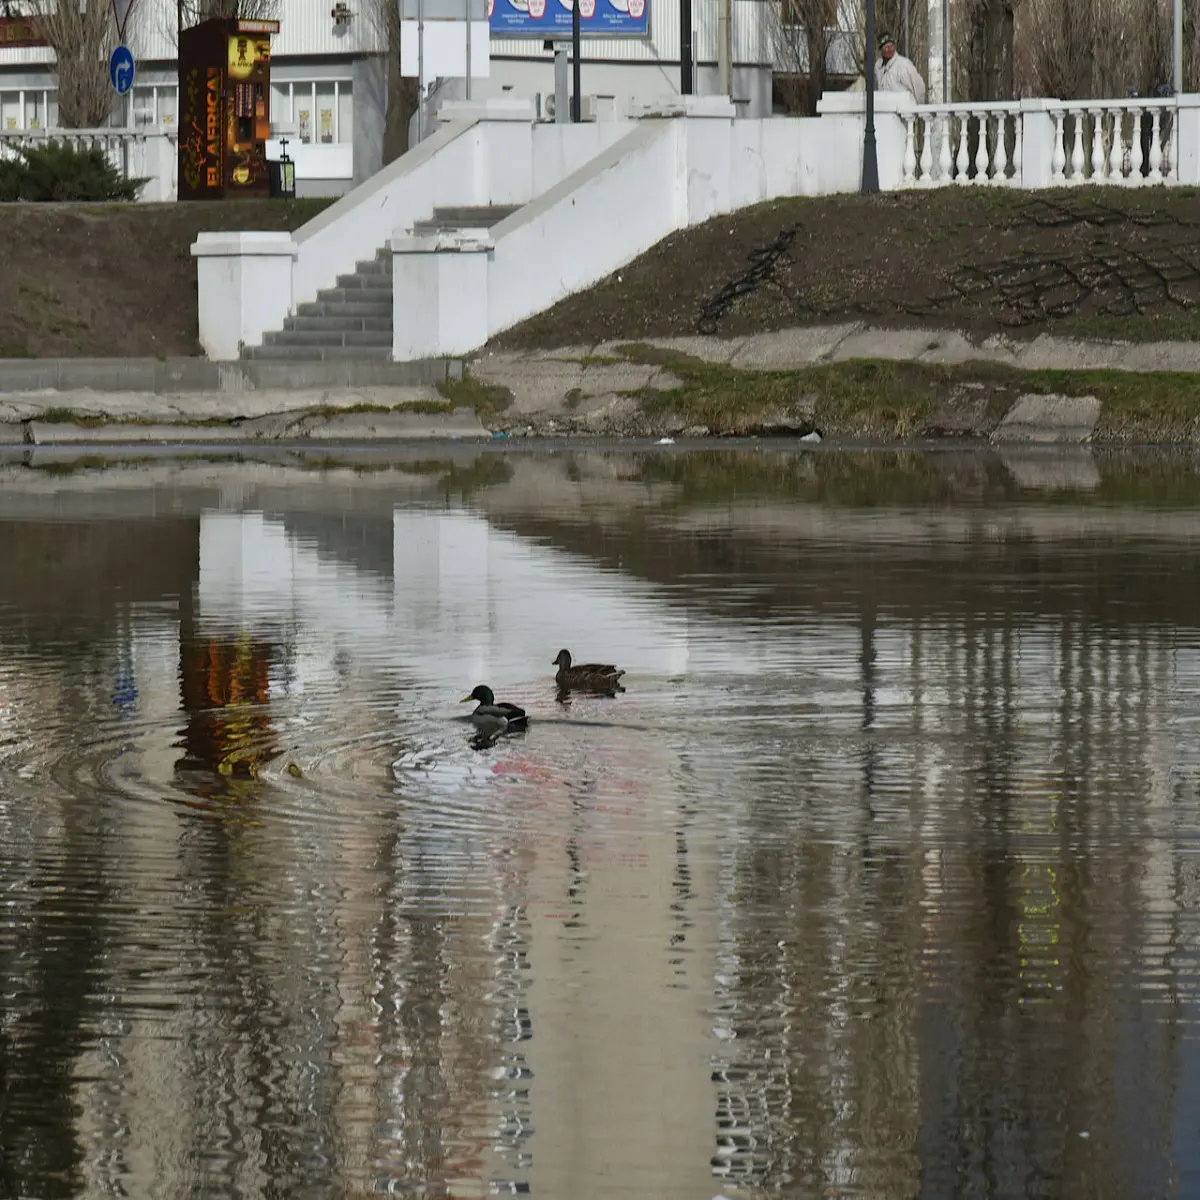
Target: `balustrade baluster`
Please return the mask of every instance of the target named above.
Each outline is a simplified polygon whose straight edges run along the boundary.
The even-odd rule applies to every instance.
[[[1004,111],[997,113],[996,122],[996,136],[995,149],[993,157],[993,171],[992,180],[994,184],[1003,185],[1007,182],[1007,166],[1008,162],[1006,142],[1007,122],[1007,115]]]
[[[1148,183],[1157,184],[1163,182],[1163,177],[1161,169],[1162,160],[1161,133],[1161,120],[1160,109],[1154,108],[1152,112],[1152,123],[1149,156],[1149,166]]]
[[[1106,166],[1106,158],[1103,146],[1104,109],[1097,109],[1090,112],[1093,129],[1091,160],[1091,182],[1095,184],[1105,182],[1107,173]]]
[[[915,174],[916,165],[915,142],[915,117],[911,114],[905,116],[906,132],[906,141],[903,162],[903,181],[906,186],[912,186],[916,183]]]
[[[1142,147],[1142,120],[1143,114],[1141,109],[1136,108],[1131,110],[1133,119],[1132,130],[1132,141],[1130,149],[1130,171],[1129,182],[1131,186],[1141,186],[1145,181],[1141,171],[1144,159]]]
[[[1124,155],[1123,128],[1124,113],[1119,108],[1112,111],[1112,139],[1109,157],[1109,177],[1112,182],[1121,183],[1125,181],[1124,170]]]
[[[922,116],[923,141],[920,159],[920,183],[925,186],[932,185],[932,169],[933,159],[932,152],[933,132],[936,126],[936,118],[926,114]]]
[[[950,183],[952,179],[952,167],[953,167],[951,146],[952,130],[952,118],[950,114],[944,114],[937,120],[940,128],[939,141],[939,177],[938,182],[944,185]]]
[[[1083,110],[1068,110],[1074,121],[1074,129],[1073,148],[1071,156],[1071,164],[1072,172],[1069,182],[1076,184],[1084,183],[1084,169],[1085,159],[1083,145],[1084,130],[1083,123]]]
[[[988,169],[989,159],[988,136],[989,119],[986,112],[980,112],[977,117],[977,147],[975,157],[975,173],[973,183],[984,186],[988,181]]]
[[[1065,147],[1064,130],[1065,113],[1059,110],[1055,115],[1055,141],[1051,160],[1052,182],[1060,185],[1065,183],[1065,168],[1067,160]]]
[[[960,135],[956,162],[957,170],[957,184],[966,185],[970,183],[969,170],[970,161],[968,147],[968,136],[969,114],[964,112],[959,117]]]

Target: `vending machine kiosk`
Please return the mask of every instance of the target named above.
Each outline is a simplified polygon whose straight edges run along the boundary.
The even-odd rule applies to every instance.
[[[278,20],[212,19],[181,31],[178,66],[180,107],[179,130],[178,196],[181,200],[268,196],[270,184],[266,145],[270,135],[270,86],[271,36],[279,32]]]

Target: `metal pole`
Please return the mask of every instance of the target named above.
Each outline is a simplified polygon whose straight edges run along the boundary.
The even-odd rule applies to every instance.
[[[1173,15],[1173,74],[1174,92],[1176,96],[1182,95],[1184,86],[1183,75],[1183,15],[1182,0],[1174,0]]]
[[[694,75],[692,5],[691,0],[680,0],[680,47],[681,69],[681,94],[686,95],[692,94],[694,90]]]
[[[879,191],[877,152],[874,118],[875,78],[875,43],[876,37],[875,0],[866,0],[866,118],[864,140],[861,194],[872,194]]]
[[[568,123],[570,113],[569,56],[569,48],[560,41],[554,43],[555,114],[555,123]]]
[[[942,79],[942,104],[950,103],[949,57],[950,53],[950,0],[942,0],[942,58],[943,62]]]
[[[910,57],[909,38],[910,13],[909,4],[909,0],[904,0],[903,11],[903,53],[905,57]]]
[[[572,48],[574,60],[573,67],[573,92],[571,104],[571,115],[573,123],[579,123],[581,119],[581,53],[580,0],[574,0],[572,8]]]
[[[417,112],[418,144],[423,140],[424,128],[424,0],[417,0],[418,31],[418,108]]]
[[[465,0],[466,5],[465,56],[465,71],[466,75],[465,88],[465,95],[468,102],[472,96],[472,24],[474,0]]]

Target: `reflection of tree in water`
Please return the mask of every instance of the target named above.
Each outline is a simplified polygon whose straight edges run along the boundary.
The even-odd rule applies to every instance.
[[[65,808],[58,856],[52,867],[44,864],[24,891],[34,898],[9,915],[0,922],[0,980],[7,995],[0,1010],[0,1186],[0,1196],[35,1196],[50,1200],[81,1195],[85,1146],[80,1138],[76,1064],[95,1042],[94,1022],[107,943],[105,912],[105,867],[94,829],[82,827],[71,808]]]
[[[270,710],[270,669],[278,654],[278,647],[243,632],[235,638],[181,637],[181,690],[186,722],[182,740],[183,756],[176,764],[176,771],[191,792],[206,799],[246,795],[246,783],[255,779],[261,766],[277,753],[278,747]]]
[[[1167,1194],[1171,1155],[1156,1132],[1170,1127],[1174,1102],[1176,981],[1161,969],[1179,940],[1170,878],[1150,883],[1150,856],[1163,832],[1152,813],[1154,737],[1165,716],[1153,703],[1169,692],[1166,644],[1159,630],[1113,629],[1079,618],[1033,629],[1012,611],[970,610],[951,623],[878,622],[869,603],[861,611],[862,785],[831,791],[802,771],[753,787],[744,848],[730,853],[721,887],[718,1029],[727,1048],[714,1065],[717,1136],[713,1172],[749,1186],[806,1194],[914,1195]],[[883,660],[882,643],[893,661],[882,681],[913,693],[900,712],[879,707],[872,674]],[[1091,1133],[1087,1155],[1078,1154],[1079,1129]],[[893,657],[901,644],[910,657],[903,673]],[[1162,994],[1144,986],[1161,978]]]

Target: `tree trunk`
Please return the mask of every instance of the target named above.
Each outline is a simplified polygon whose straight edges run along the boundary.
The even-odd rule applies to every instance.
[[[387,94],[383,140],[383,164],[388,164],[409,150],[409,125],[417,107],[419,88],[418,79],[401,76],[401,37],[402,27],[399,3],[388,3],[387,8],[387,39],[388,45]]]
[[[971,65],[969,96],[972,101],[981,102],[1009,101],[1014,98],[1014,21],[1013,0],[977,0],[972,16],[969,59]]]
[[[1013,0],[977,0],[970,16],[970,35],[968,52],[969,76],[969,99],[974,102],[995,102],[1012,100],[1014,96],[1014,23]],[[980,124],[984,126],[983,136],[990,138],[989,122],[972,121],[969,126],[968,138],[969,170],[974,171],[980,136]],[[1006,136],[1006,158],[1011,161],[1014,149],[1008,122],[1004,120],[1000,127]]]

